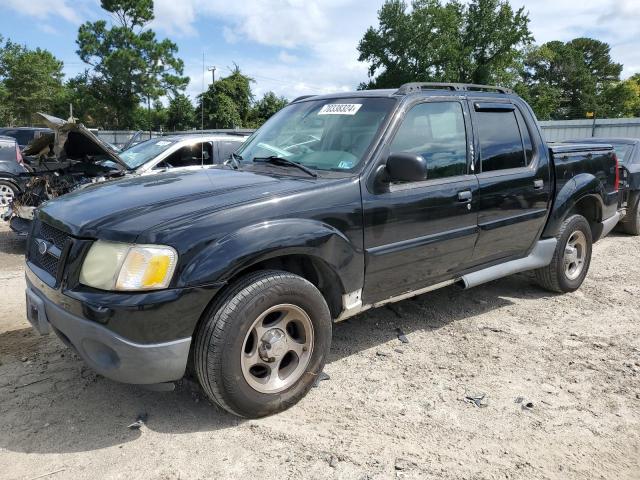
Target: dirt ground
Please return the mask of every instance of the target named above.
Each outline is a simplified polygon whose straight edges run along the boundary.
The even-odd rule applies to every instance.
[[[211,406],[194,384],[183,380],[173,392],[160,393],[115,383],[96,375],[54,337],[36,336],[24,316],[23,241],[15,240],[3,226],[0,237],[0,479],[176,479],[235,478],[268,479],[291,478],[368,479],[406,478],[487,479],[640,479],[640,239],[616,234],[595,245],[592,267],[584,286],[572,295],[552,295],[537,288],[529,275],[518,275],[467,291],[449,288],[366,313],[335,326],[333,348],[325,371],[331,378],[321,382],[300,404],[282,414],[258,421],[242,421]],[[127,428],[143,412],[149,416],[139,431]],[[479,407],[464,398],[486,395]],[[399,342],[397,328],[405,333],[409,343]]]

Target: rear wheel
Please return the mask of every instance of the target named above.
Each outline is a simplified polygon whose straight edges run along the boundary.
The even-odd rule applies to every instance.
[[[640,192],[639,192],[632,196],[631,206],[628,211],[626,216],[620,226],[623,232],[634,236],[640,235]]]
[[[265,271],[251,274],[239,280],[216,302],[199,327],[194,348],[194,363],[199,382],[211,400],[231,413],[244,417],[255,418],[280,412],[298,402],[311,388],[317,375],[322,371],[331,344],[331,318],[326,302],[316,287],[301,277],[287,272]]]
[[[590,226],[586,219],[580,215],[572,215],[564,221],[557,236],[557,245],[551,263],[547,266],[535,271],[538,283],[544,288],[551,291],[562,293],[575,291],[581,286],[588,272],[592,251],[592,238]]]

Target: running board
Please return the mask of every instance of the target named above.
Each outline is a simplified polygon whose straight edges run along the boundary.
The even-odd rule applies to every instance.
[[[526,257],[497,265],[453,279],[419,289],[411,291],[371,304],[362,304],[362,290],[351,292],[342,296],[343,309],[339,316],[334,321],[340,322],[372,308],[376,308],[389,303],[393,303],[457,283],[462,283],[463,288],[469,288],[516,273],[544,267],[550,264],[558,241],[553,238],[538,241],[530,254]]]
[[[547,266],[551,263],[556,248],[557,240],[554,238],[538,241],[529,255],[521,259],[515,260],[500,264],[475,272],[462,276],[460,280],[463,284],[464,288],[469,288],[507,276],[514,274]]]

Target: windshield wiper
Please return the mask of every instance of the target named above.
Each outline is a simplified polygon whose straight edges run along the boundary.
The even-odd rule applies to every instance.
[[[243,157],[240,155],[234,152],[233,151],[230,155],[228,160],[224,162],[224,165],[229,165],[227,164],[231,163],[233,168],[236,169],[240,169],[241,164],[239,162],[243,161]]]
[[[270,163],[275,165],[286,166],[291,166],[299,169],[303,171],[314,178],[317,178],[317,173],[305,166],[301,164],[285,158],[273,155],[274,156],[262,157],[254,157],[253,160],[255,162],[259,162]]]

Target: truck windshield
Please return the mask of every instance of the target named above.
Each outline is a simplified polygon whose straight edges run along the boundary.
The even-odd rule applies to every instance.
[[[393,108],[396,99],[386,98],[343,98],[300,102],[285,107],[260,128],[238,152],[244,163],[251,162],[255,159],[270,157],[280,157],[316,170],[351,171],[357,168],[381,126]]]
[[[160,137],[151,139],[133,146],[119,154],[120,158],[126,163],[128,167],[134,169],[153,159],[172,146],[176,141]]]

